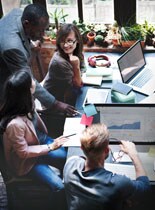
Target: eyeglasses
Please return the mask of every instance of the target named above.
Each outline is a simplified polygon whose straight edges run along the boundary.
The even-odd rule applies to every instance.
[[[69,46],[73,46],[77,40],[72,41],[74,40],[69,40],[67,41],[61,42],[61,45],[63,45],[67,44]]]
[[[117,155],[116,157],[113,152],[112,153],[112,149],[111,151],[112,161],[115,162],[119,162],[119,160],[123,157],[124,153],[124,152],[120,150]]]
[[[124,152],[120,150],[118,153],[119,154],[115,153],[118,155],[114,155],[114,153],[112,151],[111,149],[111,151],[112,161],[115,162],[119,162],[119,160],[123,157],[124,153]],[[115,141],[119,143],[121,142],[119,139],[115,138],[111,137],[113,138],[109,138],[109,142],[110,140]]]

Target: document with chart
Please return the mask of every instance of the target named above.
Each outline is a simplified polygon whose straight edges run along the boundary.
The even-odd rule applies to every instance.
[[[106,105],[101,107],[97,107],[97,110],[100,111],[100,121],[108,126],[108,128],[110,131],[110,137],[120,139],[118,140],[124,139],[136,142],[155,142],[155,106],[148,105],[146,106],[138,105],[134,106],[130,105],[116,105],[112,104],[114,105]]]

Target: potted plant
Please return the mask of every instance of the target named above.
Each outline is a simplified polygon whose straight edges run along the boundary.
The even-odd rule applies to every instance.
[[[74,24],[77,26],[79,30],[82,37],[83,43],[86,44],[88,40],[87,35],[87,33],[91,30],[87,27],[87,23],[86,25],[83,21],[76,22],[78,21],[74,20],[73,23]]]
[[[142,41],[142,45],[144,45],[145,37],[144,31],[143,30],[140,24],[134,24],[136,25],[122,27],[120,28],[121,38],[121,43],[122,47],[129,47],[134,44],[137,40],[141,40]]]
[[[87,44],[89,47],[94,45],[94,41],[96,36],[96,33],[93,31],[91,31],[87,33],[87,36],[88,40]]]
[[[63,8],[59,10],[56,8],[53,13],[49,13],[50,16],[53,21],[54,19],[54,26],[56,29],[57,31],[59,29],[60,25],[60,23],[65,23],[66,19],[66,18],[68,15],[69,14],[64,14],[64,12]]]
[[[117,21],[113,21],[115,22],[113,24],[109,26],[107,36],[107,38],[109,41],[110,39],[114,46],[122,45],[121,44],[121,35],[119,31],[119,27]]]
[[[145,35],[145,44],[149,46],[152,46],[154,41],[153,41],[155,37],[155,25],[151,24],[149,24],[146,20],[142,25],[142,29]]]

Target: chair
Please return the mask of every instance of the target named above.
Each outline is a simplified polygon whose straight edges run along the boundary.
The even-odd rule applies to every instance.
[[[18,178],[14,177],[9,171],[6,164],[3,148],[2,140],[2,136],[0,136],[0,169],[6,188],[8,204],[8,210],[27,210],[31,209],[44,210],[42,209],[49,210],[65,210],[67,209],[66,204],[65,192],[63,191],[52,193],[50,189],[45,185],[39,182],[40,181],[33,180],[25,176],[26,177]]]

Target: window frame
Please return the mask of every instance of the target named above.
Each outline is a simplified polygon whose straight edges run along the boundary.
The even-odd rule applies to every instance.
[[[127,25],[129,22],[133,24],[136,22],[136,0],[130,0],[126,1],[122,0],[113,0],[114,2],[114,18],[118,23],[120,25]],[[77,0],[78,12],[78,17],[80,21],[84,21],[83,16],[83,5],[82,0]],[[39,3],[41,4],[47,8],[46,4],[46,0],[33,0],[33,3]],[[3,14],[1,0],[0,1],[0,16],[4,15]],[[131,17],[133,17],[132,19],[131,21]]]

